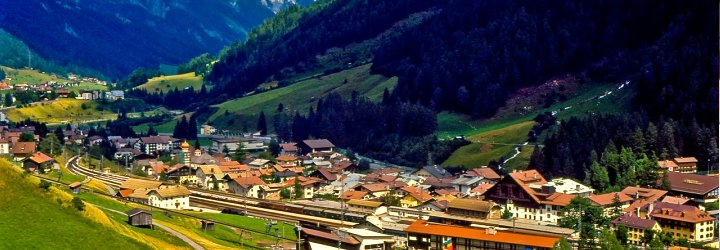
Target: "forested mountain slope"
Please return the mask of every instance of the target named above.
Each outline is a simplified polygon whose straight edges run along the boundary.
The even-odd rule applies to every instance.
[[[223,47],[236,41],[244,39],[251,28],[261,23],[264,19],[273,15],[272,6],[266,6],[260,0],[231,0],[183,1],[160,0],[81,1],[67,0],[54,1],[46,0],[34,1],[10,0],[0,2],[0,27],[26,43],[41,56],[67,65],[71,64],[94,69],[114,78],[122,77],[138,66],[156,68],[160,64],[178,64],[205,52],[217,53]]]

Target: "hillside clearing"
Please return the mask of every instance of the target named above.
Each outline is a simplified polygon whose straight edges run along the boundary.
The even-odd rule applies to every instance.
[[[502,157],[507,158],[515,153],[515,145],[500,145],[503,144],[521,144],[527,140],[527,135],[534,124],[533,120],[520,123],[488,131],[465,138],[473,143],[462,147],[455,151],[446,161],[441,164],[444,166],[463,166],[467,168],[474,168],[487,165],[491,160],[498,160]],[[532,152],[532,146],[522,147],[522,153],[516,158],[508,162],[509,165],[517,161],[522,162],[523,154],[526,151]],[[500,144],[490,144],[492,143],[502,143]]]
[[[5,112],[10,121],[16,122],[28,119],[46,123],[70,123],[80,121],[103,120],[113,120],[117,118],[117,114],[106,111],[98,111],[96,108],[98,104],[95,101],[61,98],[56,100],[42,103],[34,106],[28,107],[10,109]]]
[[[137,86],[137,88],[145,89],[149,92],[153,93],[162,91],[163,93],[167,93],[175,89],[182,90],[191,87],[193,87],[195,91],[200,91],[203,81],[201,77],[196,75],[193,71],[189,73],[174,75],[155,77],[150,79],[144,84]]]
[[[277,104],[283,103],[287,114],[293,114],[297,112],[304,113],[319,99],[332,92],[338,93],[345,98],[349,98],[353,91],[372,100],[377,101],[381,100],[385,89],[391,90],[397,83],[397,78],[389,78],[379,75],[370,74],[371,63],[353,68],[328,75],[300,81],[288,86],[228,101],[214,106],[219,109],[208,119],[218,126],[228,128],[240,129],[244,127],[251,127],[255,125],[260,111],[264,111],[270,123],[272,115],[276,112]],[[225,112],[232,114],[226,117]]]

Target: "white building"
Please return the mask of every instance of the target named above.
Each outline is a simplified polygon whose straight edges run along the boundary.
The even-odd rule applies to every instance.
[[[151,206],[168,209],[186,209],[190,207],[189,199],[190,191],[183,186],[175,185],[177,186],[167,186],[163,185],[154,189],[148,189],[142,188],[133,190],[133,193],[127,197],[131,200]]]

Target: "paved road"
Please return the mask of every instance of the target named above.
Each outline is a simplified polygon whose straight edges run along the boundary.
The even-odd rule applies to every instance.
[[[179,238],[190,245],[193,249],[200,250],[204,250],[204,247],[203,247],[190,239],[184,235],[170,228],[153,221],[153,225],[158,227],[170,233]],[[92,204],[95,206],[112,212],[113,212],[125,215],[125,213],[123,212],[108,208]]]

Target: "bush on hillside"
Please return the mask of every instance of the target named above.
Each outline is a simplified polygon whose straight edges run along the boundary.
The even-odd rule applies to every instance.
[[[85,207],[85,205],[82,200],[78,197],[74,197],[72,200],[72,204],[74,208],[75,208],[79,211],[83,211]]]

